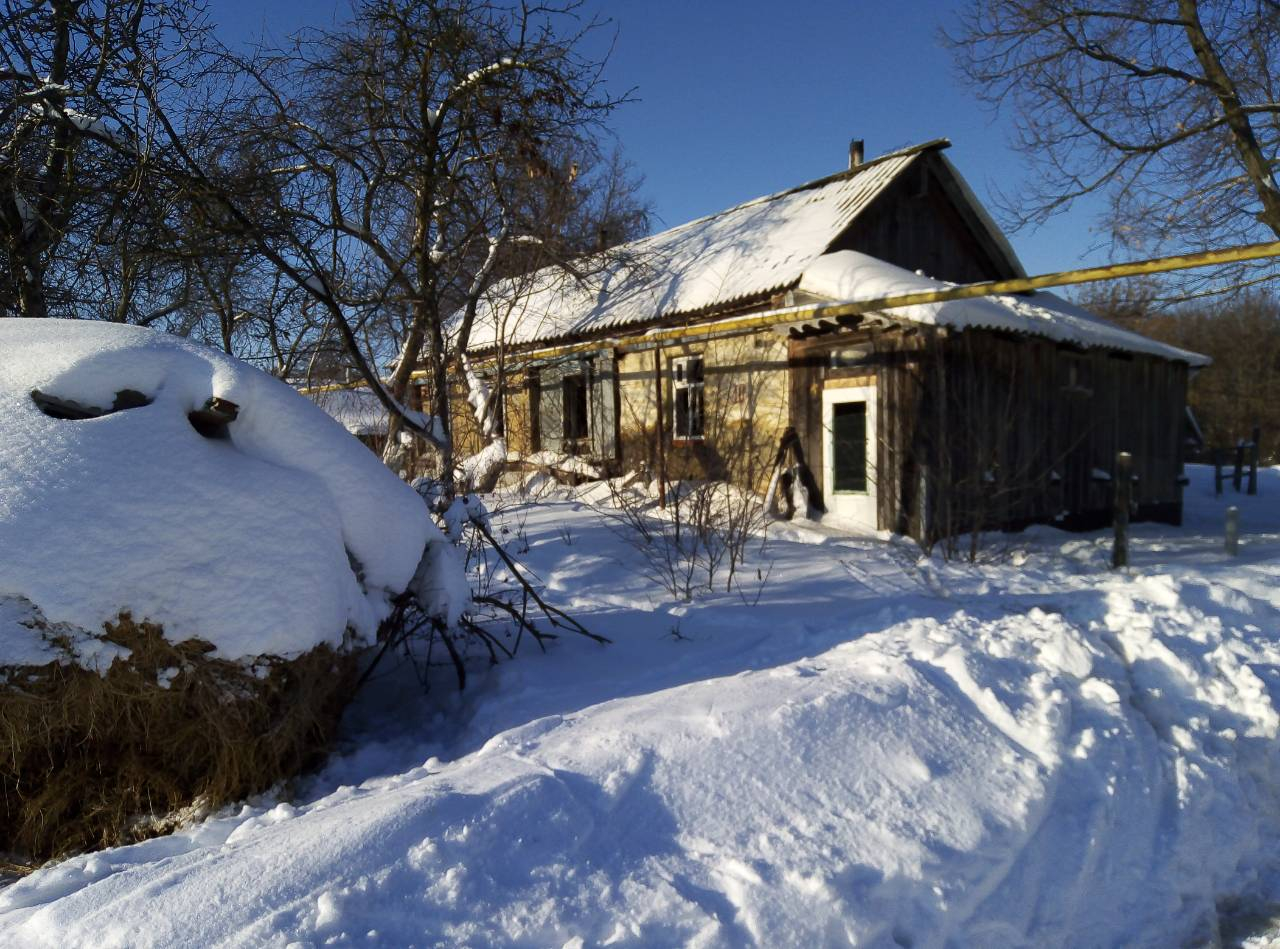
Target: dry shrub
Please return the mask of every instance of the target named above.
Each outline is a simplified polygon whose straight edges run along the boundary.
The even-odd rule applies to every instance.
[[[323,646],[291,661],[263,657],[248,665],[209,657],[210,645],[194,639],[176,645],[165,640],[159,626],[123,614],[98,638],[129,650],[129,656],[115,659],[105,675],[67,662],[0,670],[0,852],[31,864],[81,851],[134,842],[173,830],[176,812],[194,805],[210,809],[261,792],[319,762],[354,687],[357,657]],[[70,653],[70,644],[51,640]]]

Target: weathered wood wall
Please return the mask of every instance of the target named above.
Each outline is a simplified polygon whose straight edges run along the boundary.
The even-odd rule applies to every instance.
[[[504,429],[509,450],[525,453],[533,451],[533,422],[531,416],[530,375],[524,368],[516,367],[506,370],[505,377],[503,408]],[[467,398],[468,389],[463,374],[459,371],[450,375],[451,430],[456,458],[463,459],[481,450],[486,444]],[[484,373],[489,382],[494,385],[492,366],[487,366]]]
[[[1048,341],[976,330],[947,335],[926,331],[848,332],[792,341],[791,417],[823,492],[821,391],[847,375],[875,373],[880,438],[875,463],[880,527],[922,538],[973,528],[1018,528],[1036,521],[1089,530],[1110,522],[1113,485],[1095,475],[1111,473],[1118,450],[1134,455],[1136,518],[1177,522],[1181,515],[1181,448],[1187,374],[1186,365],[1148,356],[1077,350]]]
[[[1008,278],[1017,275],[958,191],[960,186],[935,154],[923,154],[917,159],[912,168],[878,197],[832,245],[829,250],[855,250],[911,270],[920,270],[934,278],[962,283]]]

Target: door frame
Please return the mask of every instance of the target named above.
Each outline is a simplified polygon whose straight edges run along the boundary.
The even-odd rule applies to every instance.
[[[878,468],[877,392],[874,382],[855,385],[823,387],[822,396],[822,454],[824,497],[828,513],[835,520],[866,531],[878,531],[878,498],[876,473]],[[851,402],[866,402],[866,490],[836,492],[834,488],[834,450],[833,405]]]

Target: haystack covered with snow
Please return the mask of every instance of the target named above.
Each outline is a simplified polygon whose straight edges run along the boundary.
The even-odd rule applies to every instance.
[[[48,621],[95,629],[125,609],[163,625],[171,639],[205,639],[221,657],[299,654],[321,643],[340,645],[347,630],[371,638],[392,597],[407,587],[427,542],[437,535],[419,498],[325,412],[266,374],[211,349],[146,329],[102,323],[12,320],[0,324],[0,551],[0,593],[22,594],[40,607]],[[217,431],[200,432],[191,418],[213,399],[235,406],[235,419]],[[57,418],[53,414],[97,415],[85,418]]]
[[[316,759],[351,694],[358,648],[375,641],[380,623],[404,590],[437,591],[423,606],[447,616],[457,613],[440,578],[452,561],[420,498],[327,414],[284,384],[230,357],[184,340],[137,327],[70,321],[2,320],[0,324],[0,720],[0,849],[34,859],[154,833],[172,810],[198,800],[215,805],[275,784]],[[430,565],[433,576],[416,581],[420,561]]]

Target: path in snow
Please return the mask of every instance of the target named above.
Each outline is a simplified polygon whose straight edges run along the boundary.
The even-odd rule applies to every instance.
[[[1001,562],[974,566],[918,560],[913,547],[785,525],[753,564],[774,569],[756,605],[734,592],[677,604],[641,576],[639,554],[579,499],[510,508],[502,517],[557,602],[615,643],[609,648],[572,640],[497,668],[466,694],[417,695],[405,670],[383,677],[348,718],[349,747],[310,782],[296,805],[263,801],[160,840],[64,861],[0,892],[0,941],[16,945],[744,945],[1005,946],[1194,944],[1216,938],[1216,900],[1280,897],[1272,856],[1280,839],[1276,744],[1280,714],[1280,471],[1267,471],[1259,499],[1216,499],[1198,471],[1185,529],[1136,525],[1131,572],[1108,572],[1109,538],[1038,529],[1005,538]],[[1239,560],[1218,552],[1222,507],[1239,500],[1248,541]]]

